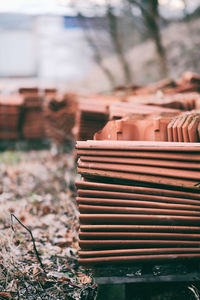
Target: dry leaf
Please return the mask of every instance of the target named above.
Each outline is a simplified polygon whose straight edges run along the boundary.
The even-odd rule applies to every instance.
[[[12,297],[10,293],[8,292],[0,292],[0,299],[3,299],[1,300],[6,299],[12,299]]]
[[[92,278],[84,274],[80,276],[79,277],[79,281],[83,284],[91,283],[92,282]]]

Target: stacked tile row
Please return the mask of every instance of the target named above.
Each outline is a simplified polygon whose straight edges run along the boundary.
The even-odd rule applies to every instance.
[[[78,171],[82,176],[82,181],[77,182],[78,195],[77,202],[80,211],[79,254],[81,264],[95,266],[101,264],[109,264],[151,261],[158,261],[190,259],[200,259],[200,195],[199,191],[200,183],[200,144],[196,143],[113,141],[87,141],[85,142],[77,142],[77,150],[79,158],[78,165]]]

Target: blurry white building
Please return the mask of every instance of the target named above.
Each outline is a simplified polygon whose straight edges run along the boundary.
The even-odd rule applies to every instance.
[[[53,81],[60,80],[66,81],[70,80],[81,79],[92,65],[92,54],[76,17],[50,16],[35,16],[15,14],[0,14],[0,77],[36,77],[44,79],[49,79]]]
[[[23,15],[1,14],[0,19],[0,77],[15,77],[32,76],[36,76],[37,72],[37,61],[36,40],[36,36],[34,33],[34,18],[32,17]]]

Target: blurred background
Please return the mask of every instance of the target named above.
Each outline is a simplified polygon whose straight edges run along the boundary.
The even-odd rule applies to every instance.
[[[118,85],[137,84],[146,84],[167,77],[178,78],[186,70],[199,72],[200,66],[199,54],[200,40],[200,0],[89,0],[85,1],[75,0],[9,0],[0,2],[0,89],[8,90],[23,85],[39,85],[52,86],[79,92],[108,92]]]

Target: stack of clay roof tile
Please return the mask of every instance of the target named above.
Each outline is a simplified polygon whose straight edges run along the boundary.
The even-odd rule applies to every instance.
[[[169,89],[167,92],[170,93],[168,92],[175,93],[173,92],[179,93],[196,92],[200,92],[200,75],[189,71],[187,71],[183,73],[180,79],[180,80],[177,81],[177,86],[175,89],[175,91]]]
[[[136,95],[143,95],[156,94],[157,92],[161,92],[165,94],[185,93],[196,92],[200,92],[200,75],[192,72],[187,71],[182,74],[181,78],[177,80],[176,81],[168,78],[160,81],[143,86],[131,85],[133,86],[125,86],[117,87],[115,91],[117,94]]]
[[[168,114],[173,115],[177,114],[181,111],[190,111],[195,109],[199,107],[200,103],[200,95],[197,93],[187,93],[185,94],[177,94],[169,96],[170,95],[157,95],[135,96],[130,96],[125,99],[128,101],[117,101],[113,103],[109,106],[109,118],[110,120],[114,119],[118,119],[132,114],[144,114],[142,115],[160,114],[164,115]]]
[[[140,104],[132,102],[122,102],[118,101],[110,105],[109,110],[109,118],[110,120],[115,119],[120,119],[120,118],[132,115],[140,115],[138,114],[145,115],[160,114],[167,115],[165,114],[173,115],[177,115],[180,111],[177,109],[173,108],[169,108],[151,105]]]
[[[11,139],[17,139],[19,136],[20,116],[21,110],[23,103],[23,98],[18,95],[3,96],[3,94],[0,98],[0,139],[6,139],[4,140]]]
[[[200,95],[197,93],[185,93],[181,94],[165,95],[164,94],[158,95],[160,94],[155,95],[135,96],[130,96],[126,98],[128,102],[141,105],[141,104],[157,106],[169,108],[182,110],[185,111],[189,111],[198,108],[198,104],[200,101]]]
[[[147,262],[190,259],[200,259],[200,196],[199,192],[200,180],[200,143],[152,142],[124,141],[87,141],[85,142],[77,142],[77,149],[79,157],[78,166],[78,171],[82,176],[82,181],[77,182],[78,194],[77,201],[80,212],[80,230],[79,235],[80,257],[79,262],[83,265],[103,265],[120,263]]]
[[[20,87],[18,90],[19,94],[23,95],[32,94],[38,94],[39,92],[39,88],[37,87]]]
[[[132,116],[123,118],[118,120],[112,120],[107,123],[103,129],[95,134],[94,137],[95,140],[118,140],[153,141],[158,141],[181,142],[200,142],[200,111],[192,111],[179,114],[175,117],[169,114],[163,115],[148,115],[136,114]]]
[[[55,96],[58,92],[56,88],[50,87],[52,88],[48,87],[50,88],[46,88],[43,90],[43,94],[46,96],[51,95],[49,96],[54,95]]]
[[[172,119],[168,125],[167,128],[168,141],[172,142],[200,142],[200,111],[193,111],[191,112],[186,112],[176,117],[172,118]]]
[[[90,139],[93,137],[94,133],[103,128],[107,121],[108,121],[109,113],[109,107],[112,102],[114,102],[119,99],[115,96],[99,95],[92,95],[90,96],[82,96],[78,98],[78,107],[76,119],[77,126],[76,127],[76,136],[77,140],[85,140]]]
[[[43,108],[45,121],[45,128],[46,136],[52,140],[57,143],[62,144],[66,141],[72,138],[73,133],[73,129],[75,125],[77,106],[76,96],[73,94],[69,94],[59,95],[55,93],[48,93],[45,99]]]
[[[26,139],[39,139],[44,137],[44,125],[42,107],[42,98],[37,91],[38,90],[32,91],[30,93],[29,89],[27,92],[26,90],[20,93],[24,96],[24,103],[23,124],[23,137]]]
[[[163,93],[166,91],[173,89],[176,87],[177,87],[177,83],[173,80],[169,78],[165,78],[167,79],[163,79],[154,83],[142,86],[138,85],[120,86],[119,86],[115,88],[115,93],[119,94],[134,95],[145,95],[154,94],[160,91]]]

